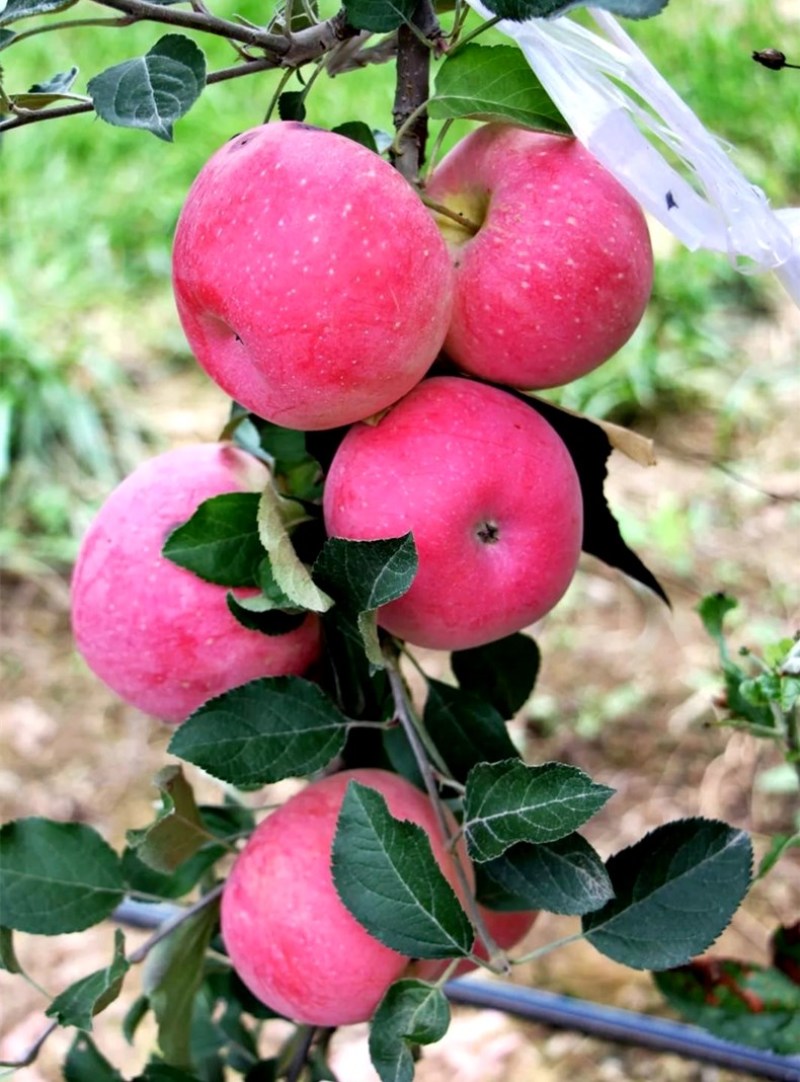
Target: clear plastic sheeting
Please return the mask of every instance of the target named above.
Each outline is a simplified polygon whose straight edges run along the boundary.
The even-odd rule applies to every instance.
[[[580,141],[609,169],[643,207],[691,250],[705,248],[726,253],[735,267],[743,273],[774,271],[800,307],[800,209],[773,211],[763,191],[748,181],[733,163],[724,143],[709,132],[612,16],[597,9],[589,9],[601,33],[590,31],[565,16],[548,20],[536,18],[520,24],[502,20],[496,28],[514,40]],[[467,0],[486,19],[492,15],[478,0]]]

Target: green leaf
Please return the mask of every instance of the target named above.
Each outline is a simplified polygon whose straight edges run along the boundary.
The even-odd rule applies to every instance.
[[[67,71],[58,73],[49,79],[42,83],[35,83],[29,89],[29,93],[34,94],[62,94],[67,92],[71,89],[79,70],[77,66],[74,66]]]
[[[481,862],[501,856],[506,849],[518,842],[547,843],[566,837],[592,817],[607,801],[615,790],[596,783],[578,768],[553,762],[531,767],[515,759],[500,762],[478,764],[467,777],[463,828],[471,858]]]
[[[244,599],[237,599],[231,592],[226,595],[226,602],[229,610],[236,620],[245,628],[269,635],[281,635],[297,629],[304,621],[308,615],[304,612],[287,612],[277,608],[273,600],[262,595]]]
[[[414,1060],[410,1046],[434,1043],[444,1036],[449,1026],[450,1012],[448,1001],[441,990],[422,981],[403,979],[391,985],[379,1005],[370,1025],[369,1044],[370,1058],[382,1082],[412,1082],[414,1075]]]
[[[314,577],[346,612],[357,616],[357,623],[367,655],[372,664],[380,667],[383,663],[378,638],[377,623],[374,615],[378,608],[400,597],[409,589],[418,568],[418,558],[412,535],[408,533],[401,537],[368,541],[356,541],[333,537],[327,539],[314,565]]]
[[[759,865],[756,879],[764,878],[774,867],[785,853],[794,848],[800,848],[800,832],[792,835],[779,834],[773,837],[769,847]]]
[[[171,753],[202,768],[215,777],[240,787],[261,786],[287,778],[310,774],[325,767],[342,749],[345,742],[347,719],[317,685],[296,676],[256,679],[205,703],[177,729],[169,745]]]
[[[64,10],[72,6],[78,0],[9,0],[0,11],[0,26],[4,26],[21,19],[33,16],[42,15]]]
[[[512,718],[528,699],[534,688],[540,665],[540,653],[536,642],[528,636],[519,632],[476,648],[452,652],[451,657],[451,667],[460,687],[466,691],[470,691],[489,701],[506,720]]]
[[[12,974],[21,974],[24,972],[16,956],[13,941],[13,934],[12,929],[0,925],[0,969]]]
[[[123,1019],[121,1028],[124,1036],[127,1042],[132,1045],[134,1040],[137,1029],[150,1009],[148,996],[144,995],[139,995],[130,1006]]]
[[[217,924],[219,904],[215,901],[184,922],[152,950],[145,963],[142,984],[158,1023],[158,1043],[161,1054],[168,1065],[176,1067],[191,1067],[190,1038],[194,1000],[202,982],[206,950]]]
[[[3,29],[5,30],[0,30],[0,50],[6,48],[17,36],[16,32]],[[5,475],[4,471],[0,469],[0,477]],[[0,16],[0,22],[2,22],[2,18]]]
[[[362,634],[357,620],[337,606],[324,615],[323,622],[325,646],[322,663],[326,670],[324,674],[327,685],[331,687],[342,710],[350,718],[372,720],[387,720],[393,716],[393,705],[386,670],[378,670],[371,665],[367,658]]]
[[[341,135],[366,147],[376,153],[380,153],[379,152],[375,136],[371,128],[365,123],[361,121],[355,121],[351,122],[346,122],[334,128],[333,132]]]
[[[202,92],[206,77],[205,55],[192,40],[180,34],[168,34],[158,40],[144,57],[127,61],[106,70],[90,80],[87,89],[98,115],[110,125],[146,129],[164,141],[173,141],[173,123],[186,114]]]
[[[123,1077],[99,1051],[89,1037],[84,1033],[79,1033],[75,1038],[68,1053],[64,1066],[63,1078],[65,1082],[124,1082]]]
[[[654,975],[655,982],[669,1004],[694,1025],[699,1025],[721,1039],[769,1050],[782,1055],[796,1055],[800,1049],[800,988],[776,968],[764,968],[732,960],[712,958]]]
[[[597,910],[615,896],[610,879],[600,856],[589,843],[578,834],[572,834],[552,843],[537,845],[521,843],[511,847],[500,857],[478,866],[479,900],[490,908],[506,911],[537,909],[564,915],[580,915]]]
[[[258,508],[258,527],[261,543],[268,553],[272,577],[276,585],[288,599],[300,608],[324,614],[334,603],[314,582],[309,571],[297,555],[288,532],[286,517],[298,505],[293,501],[284,499],[271,483],[261,495]]]
[[[402,596],[410,587],[418,568],[418,557],[411,532],[401,537],[368,541],[357,541],[332,537],[327,540],[314,566],[315,577],[348,612],[357,613],[374,610]]]
[[[381,942],[400,953],[419,958],[448,958],[469,954],[475,934],[453,890],[439,868],[424,830],[415,824],[393,818],[381,793],[355,782],[350,782],[340,811],[334,840],[332,865],[335,886],[344,904],[367,931]]]
[[[154,1062],[147,1065],[143,1074],[137,1075],[133,1082],[207,1082],[206,1078],[159,1062]]]
[[[681,965],[708,947],[727,926],[751,884],[752,848],[747,835],[718,821],[695,818],[668,823],[649,833],[639,842],[611,857],[606,865],[616,897],[600,910],[583,917],[585,937],[603,954],[632,968],[659,970]]]
[[[259,568],[265,557],[264,549],[259,538],[257,519],[260,494],[238,492],[223,494],[203,501],[189,520],[170,533],[163,546],[163,555],[172,562],[209,582],[228,587],[254,586],[257,582]]]
[[[604,9],[614,14],[634,19],[645,19],[659,14],[666,6],[669,0],[485,0],[486,7],[500,18],[520,22],[536,17],[553,17],[560,16],[577,7],[591,6]]]
[[[184,863],[209,841],[208,833],[203,824],[196,804],[191,786],[186,780],[180,766],[171,765],[164,768],[155,776],[154,783],[161,792],[162,805],[153,824],[146,828],[127,832],[127,842],[134,848],[140,860],[158,872],[170,874]]]
[[[56,822],[42,818],[33,817],[13,821],[0,828],[0,894],[3,898],[3,921],[6,926],[29,933],[50,935],[79,931],[105,920],[123,898],[124,884],[119,857],[94,829],[84,824]]]
[[[278,101],[278,113],[280,120],[285,121],[290,120],[300,122],[304,121],[306,117],[305,96],[305,91],[286,91],[279,96]]]
[[[211,845],[200,850],[170,873],[159,872],[140,860],[134,848],[125,848],[122,858],[122,867],[127,889],[165,899],[177,899],[189,893],[213,864],[227,851],[224,845],[215,846]]]
[[[456,780],[464,781],[472,767],[481,762],[511,759],[518,754],[508,734],[503,717],[487,702],[479,696],[431,679],[428,683],[428,691],[423,717],[425,727]]]
[[[486,46],[470,43],[456,50],[441,66],[435,82],[435,90],[428,107],[430,118],[438,120],[462,118],[511,123],[540,130],[567,133],[570,129],[519,49],[509,45]]]
[[[115,933],[113,959],[109,966],[77,981],[53,999],[46,1011],[46,1016],[56,1019],[61,1026],[72,1026],[89,1032],[92,1028],[92,1017],[103,1010],[119,996],[125,976],[130,967],[124,952],[125,941],[122,931],[117,929]]]
[[[381,33],[392,31],[411,19],[416,6],[416,0],[344,0],[343,7],[347,15],[347,22],[358,29]]]

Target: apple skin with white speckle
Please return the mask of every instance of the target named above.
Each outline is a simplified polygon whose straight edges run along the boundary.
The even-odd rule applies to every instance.
[[[407,593],[377,610],[378,625],[412,644],[442,650],[466,649],[494,641],[532,624],[552,608],[566,591],[577,565],[582,543],[583,508],[580,482],[571,457],[561,438],[536,410],[507,391],[461,377],[440,376],[424,380],[375,423],[353,425],[335,453],[326,481],[323,506],[328,535],[355,540],[394,538],[412,531],[419,558],[418,571]]]
[[[408,182],[376,153],[338,134],[294,122],[277,122],[251,129],[228,142],[208,160],[190,189],[178,221],[173,247],[173,284],[178,311],[189,343],[202,367],[232,398],[263,418],[289,428],[312,430],[331,428],[361,420],[394,403],[422,378],[440,351],[450,320],[454,276],[447,248],[432,217]]]
[[[82,541],[71,584],[72,624],[77,647],[92,671],[126,702],[161,720],[179,724],[208,699],[259,677],[303,674],[319,656],[321,645],[320,621],[311,613],[299,627],[276,637],[242,627],[227,608],[228,588],[205,581],[161,555],[162,545],[173,529],[188,520],[203,500],[229,492],[258,491],[268,482],[268,470],[253,457],[225,442],[182,446],[145,461],[108,496]],[[253,589],[234,591],[240,597],[258,593]]]
[[[487,380],[526,390],[560,386],[579,378],[606,361],[630,338],[642,318],[652,288],[653,256],[646,218],[638,204],[609,172],[574,138],[490,122],[460,141],[433,172],[426,186],[427,196],[481,226],[475,235],[440,215],[437,220],[451,250],[456,276],[455,301],[444,350],[461,369]]]
[[[359,768],[334,774],[305,787],[259,825],[238,857],[224,888],[221,911],[221,926],[226,949],[236,972],[258,999],[295,1022],[323,1026],[345,1025],[369,1020],[389,986],[403,975],[411,959],[381,943],[361,926],[341,901],[334,885],[331,853],[338,817],[349,782],[354,781],[381,792],[393,817],[413,822],[425,831],[440,869],[456,893],[463,899],[452,856],[440,832],[436,814],[429,797],[401,776],[381,769]],[[458,849],[470,888],[473,874],[462,838]],[[456,831],[455,821],[447,809],[443,811],[450,830]]]

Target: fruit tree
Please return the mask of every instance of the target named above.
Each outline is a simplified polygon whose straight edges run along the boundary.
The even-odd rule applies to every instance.
[[[163,804],[150,826],[131,831],[121,853],[88,824],[23,817],[2,826],[0,961],[14,972],[13,932],[48,935],[81,931],[146,898],[170,902],[166,922],[140,949],[127,951],[120,931],[112,963],[61,990],[46,1010],[52,1024],[79,1030],[64,1070],[69,1079],[125,1078],[90,1041],[92,1022],[145,962],[147,980],[124,1025],[129,1036],[152,1013],[158,1036],[140,1080],[333,1078],[325,1057],[333,1027],[369,1022],[371,1061],[383,1081],[412,1079],[420,1047],[442,1038],[449,1021],[446,981],[478,967],[497,975],[560,944],[519,947],[542,910],[573,916],[578,937],[625,966],[660,972],[687,965],[724,931],[752,882],[752,848],[743,830],[703,817],[665,822],[634,844],[602,857],[580,831],[615,795],[574,765],[541,761],[513,740],[507,724],[532,694],[540,659],[530,628],[559,604],[587,551],[666,601],[664,589],[624,541],[603,493],[606,463],[620,433],[557,406],[540,392],[569,383],[607,362],[635,332],[651,296],[653,257],[646,215],[624,185],[577,139],[516,45],[485,43],[494,23],[565,16],[566,0],[493,0],[483,21],[461,0],[349,0],[328,15],[316,1],[281,0],[262,24],[215,15],[205,3],[93,0],[88,22],[167,27],[146,54],[92,73],[85,95],[74,92],[75,71],[60,73],[24,92],[12,86],[14,48],[32,33],[62,34],[75,25],[68,0],[7,0],[0,4],[0,49],[9,51],[0,86],[6,168],[13,168],[14,128],[83,113],[171,141],[174,127],[201,94],[225,94],[218,84],[246,77],[269,96],[222,145],[204,147],[205,162],[180,207],[171,248],[174,301],[191,352],[230,403],[230,420],[215,442],[178,447],[146,460],[107,497],[82,541],[70,588],[75,647],[87,664],[124,702],[170,725],[172,762],[156,778]],[[326,128],[305,123],[307,99],[322,78],[389,63],[396,72],[393,112],[379,132],[360,119]],[[660,14],[667,0],[597,0],[601,8],[639,19]],[[190,780],[195,767],[220,783],[219,804],[198,805]],[[209,72],[199,41],[226,38],[233,62]],[[277,1018],[297,1026],[278,1048],[266,1038]],[[787,1013],[783,1052],[798,1033]],[[469,121],[456,141],[449,125]]]

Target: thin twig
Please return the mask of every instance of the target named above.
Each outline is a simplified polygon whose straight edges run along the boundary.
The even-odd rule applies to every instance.
[[[441,39],[441,29],[431,0],[418,0],[411,22],[402,25],[398,30],[396,90],[393,109],[394,125],[398,134],[390,152],[391,161],[402,175],[412,183],[416,181],[423,163],[428,131],[428,120],[426,106],[429,96],[430,61],[433,41]]]
[[[396,713],[408,741],[433,806],[441,836],[450,850],[453,840],[444,813],[434,774],[419,732],[420,723],[409,697],[402,675],[397,665],[396,656],[386,656],[386,668]],[[506,956],[489,933],[474,896],[474,888],[468,879],[457,851],[452,849],[454,868],[472,922],[486,949],[490,968],[496,972],[509,973],[509,964]]]

